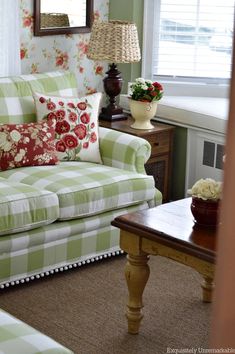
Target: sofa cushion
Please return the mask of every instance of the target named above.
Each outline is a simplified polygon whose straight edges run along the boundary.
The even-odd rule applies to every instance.
[[[58,343],[52,339],[45,335],[4,311],[0,309],[0,353],[3,354],[15,354],[13,353],[22,354],[73,354],[73,352]]]
[[[154,198],[155,190],[153,177],[133,172],[107,166],[84,162],[62,162],[56,166],[41,166],[22,168],[0,172],[1,174],[10,181],[15,181],[30,185],[40,189],[44,189],[56,193],[59,200],[60,214],[59,219],[71,219],[91,215],[98,214],[108,210],[112,210],[148,201]]]
[[[42,165],[52,165],[57,164],[58,160],[55,148],[55,140],[54,142],[55,132],[53,122],[37,122],[39,123],[11,124],[4,124],[0,125],[0,170],[4,170],[12,168],[19,167]]]
[[[69,161],[67,160],[82,161],[86,161],[98,163],[102,162],[99,149],[98,128],[98,117],[100,102],[102,95],[101,93],[97,93],[80,98],[72,98],[47,95],[40,93],[34,93],[34,96],[38,121],[44,119],[56,121],[55,129],[56,149],[60,160]]]
[[[36,121],[36,112],[32,92],[35,91],[54,94],[54,95],[73,96],[77,96],[77,84],[75,75],[67,71],[56,71],[45,73],[24,75],[6,78],[0,78],[0,123],[27,123]]]
[[[20,183],[7,181],[3,178],[0,178],[0,236],[11,233],[22,232],[20,231],[28,230],[54,222],[58,217],[59,213],[58,200],[57,195],[47,190],[41,190],[39,188]]]

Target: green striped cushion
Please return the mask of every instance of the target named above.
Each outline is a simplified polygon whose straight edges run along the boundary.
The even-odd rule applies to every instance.
[[[107,166],[84,162],[62,162],[56,166],[42,166],[22,168],[1,172],[1,175],[11,181],[15,181],[30,185],[40,189],[48,190],[57,194],[59,199],[60,215],[59,220],[81,217],[98,214],[108,210],[112,210],[148,201],[154,199],[155,190],[153,177],[138,173]]]
[[[73,354],[73,352],[66,348],[47,336],[39,332],[35,329],[14,317],[2,310],[0,310],[0,353],[3,354],[15,354],[13,353],[22,354]]]
[[[2,178],[0,178],[0,236],[6,234],[20,232],[26,230],[28,230],[54,222],[58,217],[59,212],[57,195],[45,190],[41,190],[35,187],[19,183],[9,182]]]
[[[48,93],[56,95],[71,96],[77,96],[77,83],[74,74],[64,71],[56,71],[39,74],[23,75],[15,77],[4,78],[0,78],[0,123],[27,123],[36,121],[36,112],[32,92],[35,91],[44,93]]]

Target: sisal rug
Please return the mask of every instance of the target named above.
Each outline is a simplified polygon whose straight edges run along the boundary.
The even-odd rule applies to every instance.
[[[166,354],[177,348],[208,348],[208,340],[211,304],[202,303],[201,299],[200,276],[193,270],[170,260],[159,257],[152,257],[149,262],[150,268],[150,277],[144,292],[144,317],[142,321],[139,335],[131,335],[127,333],[127,326],[124,314],[127,297],[127,291],[123,271],[126,260],[124,256],[119,256],[82,267],[32,282],[0,291],[0,307],[61,343],[72,350],[77,354]]]

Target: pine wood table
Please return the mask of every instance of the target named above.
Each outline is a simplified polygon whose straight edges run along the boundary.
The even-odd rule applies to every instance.
[[[125,274],[129,293],[129,297],[126,314],[128,322],[128,332],[132,334],[138,334],[140,323],[143,316],[142,311],[143,305],[142,298],[143,292],[149,276],[150,270],[147,263],[150,255],[158,255],[169,258],[193,268],[201,274],[203,278],[202,287],[202,297],[204,302],[211,302],[213,283],[215,262],[216,230],[212,228],[205,228],[194,223],[190,208],[191,198],[186,198],[178,201],[164,204],[154,208],[124,215],[117,217],[111,224],[121,229],[120,238],[120,246],[127,254],[127,263],[125,269]]]

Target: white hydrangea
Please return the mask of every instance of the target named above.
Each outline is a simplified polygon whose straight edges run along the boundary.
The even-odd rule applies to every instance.
[[[201,179],[196,182],[190,190],[188,190],[188,193],[195,197],[202,198],[200,199],[206,200],[210,199],[211,200],[217,200],[221,199],[222,193],[222,183],[220,182],[216,182],[214,179],[208,178],[204,179]]]
[[[141,87],[143,90],[147,90],[148,88],[149,87],[145,84],[142,84]]]
[[[143,84],[145,84],[145,79],[141,78],[137,78],[135,81],[138,83]]]

